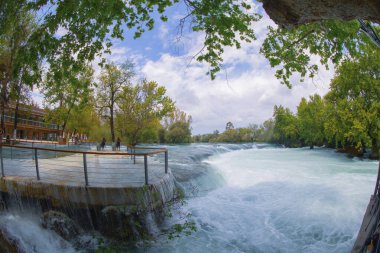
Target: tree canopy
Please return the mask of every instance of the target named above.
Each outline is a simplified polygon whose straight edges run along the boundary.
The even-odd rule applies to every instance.
[[[123,87],[118,104],[121,113],[117,115],[118,127],[120,133],[128,137],[130,143],[136,145],[141,140],[144,133],[148,135],[152,131],[148,131],[154,129],[160,124],[160,120],[174,111],[174,103],[171,98],[167,96],[165,87],[159,86],[157,82],[144,80],[136,85],[131,85]]]
[[[211,67],[208,73],[213,80],[223,64],[222,56],[225,48],[230,46],[240,48],[242,43],[255,41],[254,22],[261,18],[256,8],[246,1],[220,0],[181,0],[153,1],[144,0],[127,3],[121,0],[110,1],[82,0],[75,1],[43,0],[34,1],[22,0],[3,1],[0,10],[2,14],[0,28],[1,34],[5,34],[13,22],[26,13],[36,17],[38,26],[34,27],[29,37],[23,62],[35,66],[34,61],[44,58],[48,63],[53,63],[58,58],[62,58],[64,67],[76,64],[81,61],[92,61],[94,58],[110,51],[114,39],[138,38],[146,31],[153,29],[157,22],[166,22],[169,18],[166,13],[167,9],[174,5],[179,7],[183,16],[178,20],[178,38],[182,36],[184,29],[203,34],[203,48],[193,57],[199,61],[208,63]],[[302,79],[307,76],[314,77],[318,70],[318,64],[309,56],[317,54],[320,58],[320,63],[327,68],[329,58],[337,66],[344,59],[360,53],[364,44],[372,43],[368,37],[359,33],[360,24],[356,21],[347,22],[327,20],[303,25],[289,30],[278,27],[271,27],[268,35],[262,47],[261,51],[269,61],[272,67],[278,67],[276,75],[285,84],[290,87],[292,73],[299,73]],[[374,29],[379,33],[380,28],[376,25]]]
[[[373,53],[379,55],[380,53],[380,48],[376,48],[375,46],[367,36],[359,32],[360,25],[358,21],[342,21],[328,20],[302,25],[296,28],[290,29],[269,27],[269,33],[262,46],[261,51],[269,61],[271,66],[277,68],[276,77],[282,80],[282,83],[290,87],[292,86],[291,78],[294,73],[299,73],[301,82],[306,77],[313,78],[318,72],[318,62],[328,70],[330,63],[337,67],[345,60],[361,55],[367,46],[374,47]],[[375,25],[374,29],[379,33],[380,27]],[[312,58],[313,56],[319,56],[319,61]]]
[[[168,116],[164,118],[164,127],[161,131],[161,135],[163,135],[163,139],[161,136],[161,142],[176,143],[187,143],[191,142],[191,127],[192,117],[184,112],[177,108]]]
[[[54,108],[48,114],[49,120],[62,126],[62,132],[65,131],[66,126],[74,110],[77,111],[85,107],[93,93],[94,80],[93,75],[93,69],[85,64],[74,69],[72,65],[70,68],[58,68],[59,71],[47,73],[44,83],[42,91],[45,97],[44,103],[46,107]],[[59,62],[54,64],[59,65]]]
[[[338,69],[335,77],[331,83],[331,91],[325,96],[329,104],[329,116],[327,122],[327,128],[330,138],[333,137],[339,142],[343,144],[350,144],[359,148],[372,147],[372,157],[379,157],[380,132],[380,58],[376,53],[374,48],[368,48],[364,53],[355,59],[344,61]]]
[[[275,106],[273,115],[275,123],[273,131],[273,139],[278,142],[287,146],[290,147],[296,146],[299,139],[299,131],[297,122],[297,118],[289,109],[284,107],[280,105],[281,106]]]
[[[121,98],[124,88],[130,86],[132,79],[135,74],[134,70],[134,66],[132,62],[128,60],[128,61],[121,65],[109,64],[105,65],[99,78],[100,82],[97,88],[97,100],[96,104],[99,110],[100,114],[104,117],[109,119],[110,128],[111,132],[111,136],[112,142],[115,142],[115,127],[114,125],[115,113],[118,108],[117,107],[118,102]]]
[[[309,102],[303,97],[297,109],[297,113],[299,128],[299,134],[301,139],[308,145],[309,145],[312,149],[314,145],[319,145],[323,144],[324,136],[324,130],[323,125],[325,121],[325,107],[323,99],[318,94],[314,94],[316,95],[310,96]]]
[[[22,9],[36,14],[38,18],[38,27],[31,36],[30,42],[32,54],[31,58],[45,57],[48,62],[54,62],[56,57],[65,56],[65,64],[69,65],[79,61],[92,61],[95,57],[109,51],[112,45],[113,39],[123,39],[127,37],[139,38],[145,31],[153,29],[157,21],[156,16],[158,15],[160,21],[164,22],[168,20],[165,10],[169,7],[175,5],[181,5],[185,12],[179,22],[179,34],[181,37],[183,29],[188,27],[191,31],[204,33],[204,46],[195,58],[199,61],[203,61],[209,63],[211,67],[209,73],[215,79],[215,73],[219,71],[222,61],[221,57],[225,46],[233,46],[239,49],[243,40],[249,42],[255,39],[252,23],[260,18],[258,14],[253,12],[251,4],[244,1],[222,0],[217,1],[211,0],[201,0],[197,1],[183,0],[150,1],[146,0],[127,2],[120,0],[111,1],[83,0],[68,0],[64,1],[54,0],[40,0],[36,1],[20,0],[13,1],[3,1],[0,10],[2,14],[0,32],[7,28],[12,17]]]

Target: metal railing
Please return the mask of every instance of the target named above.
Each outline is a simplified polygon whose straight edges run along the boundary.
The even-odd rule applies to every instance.
[[[83,184],[86,186],[104,185],[108,186],[125,185],[129,185],[143,182],[148,186],[150,177],[148,159],[150,157],[156,157],[156,163],[152,164],[151,175],[157,177],[163,174],[160,170],[160,164],[164,163],[165,173],[168,173],[168,150],[165,148],[152,148],[128,147],[128,152],[118,151],[87,151],[58,148],[59,145],[52,148],[25,146],[5,144],[0,144],[0,155],[1,177],[12,176],[35,178],[38,180],[44,180],[67,184],[76,183]],[[164,156],[159,160],[160,154]],[[145,169],[142,175],[142,169]]]

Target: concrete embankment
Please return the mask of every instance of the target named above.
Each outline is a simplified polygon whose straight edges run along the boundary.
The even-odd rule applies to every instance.
[[[74,235],[86,231],[95,231],[104,237],[127,241],[133,241],[150,236],[149,226],[152,219],[156,221],[163,218],[161,212],[165,204],[173,200],[176,196],[176,190],[174,178],[170,170],[165,174],[146,185],[139,187],[100,187],[95,185],[86,187],[82,185],[68,185],[56,183],[51,183],[18,177],[5,177],[0,180],[1,201],[8,210],[16,201],[18,205],[33,205],[40,210],[42,226],[54,231],[66,240],[71,241],[70,234]]]
[[[62,183],[50,183],[33,179],[29,179],[16,176],[0,178],[0,192],[19,197],[25,198],[42,200],[50,203],[54,207],[65,207],[68,203],[70,206],[85,207],[98,206],[125,205],[134,206],[138,209],[152,209],[160,205],[173,199],[175,188],[173,174],[169,172],[147,185],[136,187],[127,186],[123,187],[103,187],[97,186],[69,185]]]

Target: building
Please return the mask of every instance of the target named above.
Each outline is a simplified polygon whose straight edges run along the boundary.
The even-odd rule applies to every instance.
[[[18,109],[17,124],[16,139],[41,140],[57,140],[59,133],[59,127],[57,124],[53,124],[45,122],[44,116],[46,115],[46,111],[36,106],[33,106],[21,104]],[[11,103],[5,108],[4,122],[5,120],[5,134],[2,136],[8,136],[13,137],[14,122],[15,116],[15,104]]]

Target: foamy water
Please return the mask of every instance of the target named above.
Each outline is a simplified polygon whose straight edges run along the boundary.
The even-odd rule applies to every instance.
[[[205,145],[196,144],[184,146],[169,146],[169,165],[180,186],[185,190],[187,204],[166,221],[168,225],[181,222],[178,217],[184,213],[191,213],[190,221],[195,221],[198,231],[189,236],[182,235],[179,239],[168,240],[166,234],[151,243],[140,244],[140,248],[133,250],[139,252],[246,252],[350,252],[360,226],[365,209],[375,184],[378,163],[374,161],[347,158],[346,156],[327,149],[289,149],[279,148],[269,145],[221,145]],[[39,220],[8,213],[0,215],[0,228],[19,240],[26,252],[74,252],[73,248],[52,232],[44,229],[39,224]]]
[[[76,252],[70,244],[66,241],[61,238],[56,234],[48,230],[42,228],[39,222],[39,218],[33,215],[25,215],[25,213],[21,214],[23,215],[13,213],[14,214],[9,213],[0,215],[0,225],[1,229],[6,236],[17,245],[18,249],[22,252],[35,253],[51,253],[55,252],[64,253],[72,253]]]
[[[345,156],[326,149],[289,149],[266,147],[267,148],[235,151],[210,157],[206,162],[214,173],[208,173],[211,183],[218,177],[223,182],[217,188],[188,199],[188,204],[184,207],[192,216],[198,227],[198,231],[189,237],[183,237],[165,242],[159,241],[147,249],[151,252],[349,252],[352,247],[376,179],[377,162],[357,159],[350,159]],[[198,186],[202,189],[207,182],[201,179]]]

